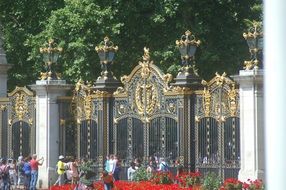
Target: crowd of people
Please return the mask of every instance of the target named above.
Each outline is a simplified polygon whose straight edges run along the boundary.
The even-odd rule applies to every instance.
[[[37,159],[37,155],[35,153],[33,156],[29,156],[25,158],[19,156],[17,161],[12,159],[1,159],[0,164],[0,181],[1,189],[5,190],[14,189],[18,189],[35,190],[36,188],[38,177],[38,167],[42,165],[44,161],[44,158]],[[86,179],[96,175],[98,176],[95,172],[90,175],[85,171],[84,167],[89,161],[85,159],[66,158],[62,155],[60,155],[57,162],[56,167],[56,172],[58,176],[56,182],[52,185],[63,185],[67,183],[73,184],[77,184],[77,188],[81,185],[87,185],[85,184],[80,184]],[[115,155],[108,155],[105,161],[103,170],[101,173],[101,180],[103,181],[105,190],[109,190],[113,187],[113,182],[119,180],[122,172],[122,167],[121,160]],[[132,160],[127,170],[127,180],[132,181],[134,180],[134,176],[138,168],[145,168],[147,173],[152,173],[157,171],[161,171],[165,172],[169,171],[169,165],[164,158],[150,157],[146,165],[142,164],[141,160],[137,158]],[[177,167],[177,172],[181,171],[183,167]],[[180,166],[178,159],[176,162],[176,166]],[[91,172],[94,168],[90,169]]]
[[[140,159],[137,158],[133,160],[130,164],[129,168],[127,170],[127,178],[129,181],[133,181],[134,179],[135,174],[138,169],[143,167],[145,168],[147,173],[162,172],[169,172],[170,168],[168,162],[163,158],[153,157],[153,156],[149,158],[148,163],[147,165],[143,165]],[[107,190],[111,190],[113,185],[113,181],[115,181],[119,180],[119,174],[121,170],[121,162],[117,157],[116,155],[111,155],[106,157],[104,172],[103,171],[102,179],[104,183],[104,189]],[[183,167],[180,163],[179,159],[175,161],[175,165],[177,169],[177,175],[180,175],[183,171]]]
[[[38,177],[38,167],[43,164],[44,160],[43,158],[38,159],[36,154],[34,154],[34,155],[23,158],[23,156],[19,156],[17,161],[13,159],[8,159],[2,158],[0,161],[0,182],[1,190],[18,189],[24,189],[35,190],[36,188]]]

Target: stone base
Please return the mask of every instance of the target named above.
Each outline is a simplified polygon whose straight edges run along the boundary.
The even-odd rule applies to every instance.
[[[238,179],[243,182],[247,182],[248,179],[252,180],[261,179],[263,181],[265,181],[265,172],[262,170],[257,170],[253,172],[254,171],[246,170],[240,170],[239,172]]]
[[[47,189],[53,185],[56,181],[58,176],[55,168],[49,167],[47,167],[43,165],[44,166],[39,166],[39,171],[37,187],[40,189]]]

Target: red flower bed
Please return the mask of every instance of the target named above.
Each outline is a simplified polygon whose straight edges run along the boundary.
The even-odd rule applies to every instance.
[[[50,190],[73,190],[74,189],[76,185],[66,184],[61,186],[56,185],[51,187]]]
[[[202,177],[200,173],[186,173],[179,176],[173,181],[171,174],[167,173],[158,173],[149,181],[132,182],[128,181],[118,181],[114,182],[114,186],[113,190],[196,190],[200,189],[201,183],[201,179]],[[263,190],[263,184],[261,180],[257,180],[253,181],[249,180],[247,182],[243,183],[237,179],[231,178],[227,178],[224,182],[220,188],[220,190]],[[76,187],[73,185],[67,184],[62,186],[53,186],[49,189],[54,190],[72,190]],[[104,190],[103,183],[102,181],[98,181],[93,184],[93,190]],[[175,181],[179,184],[170,183],[172,184],[160,184],[163,182],[174,182]]]
[[[114,190],[192,190],[192,188],[184,188],[178,186],[180,185],[176,184],[155,184],[151,182],[147,181],[136,182],[118,181],[117,180],[114,184]],[[97,190],[103,190],[103,185],[101,185],[101,188]],[[103,184],[101,182],[97,182],[97,183]],[[99,187],[99,185],[98,185],[95,186]]]
[[[179,185],[177,184],[154,184],[148,181],[134,182],[121,181],[117,181],[115,182],[114,183],[114,190],[194,190],[191,188],[187,188],[179,187]],[[65,184],[67,185],[59,186],[53,186],[49,189],[54,190],[73,190],[75,186],[76,185]],[[94,189],[97,190],[104,190],[102,182],[98,182],[94,183]]]

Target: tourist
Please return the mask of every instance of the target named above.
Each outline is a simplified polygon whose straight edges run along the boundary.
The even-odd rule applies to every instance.
[[[176,159],[175,163],[176,171],[176,175],[177,177],[181,175],[183,172],[183,166],[180,162],[180,159]]]
[[[32,160],[30,161],[31,171],[31,177],[30,186],[30,190],[36,190],[36,188],[38,177],[38,166],[41,166],[43,164],[44,158],[42,157],[41,159],[37,159],[37,155],[35,153],[32,157]]]
[[[19,156],[18,158],[17,167],[17,173],[18,179],[17,184],[17,188],[20,189],[21,184],[24,184],[24,171],[23,169],[24,165],[23,156]]]
[[[104,190],[111,190],[113,187],[113,178],[111,174],[104,170],[102,174],[102,178],[104,185]]]
[[[106,156],[105,167],[105,171],[110,172],[109,167],[109,160],[110,160],[109,156]]]
[[[113,175],[115,181],[118,181],[119,180],[119,176],[121,169],[121,162],[122,161],[118,160],[117,156],[115,156],[115,162],[116,164],[115,169]]]
[[[64,184],[64,180],[65,180],[64,176],[65,172],[65,163],[63,162],[64,158],[64,156],[62,155],[59,156],[59,161],[57,163],[57,170],[58,178],[54,185],[58,185],[57,184],[61,186],[62,185]]]
[[[8,190],[10,189],[10,185],[9,170],[9,164],[8,166],[7,162],[5,158],[2,158],[1,162],[0,171],[0,175],[2,179],[1,189],[4,190]]]
[[[138,168],[137,165],[136,167],[134,162],[132,162],[131,161],[130,166],[127,171],[127,177],[129,181],[133,181],[134,177],[134,174]]]
[[[66,170],[68,180],[72,180],[71,181],[72,184],[76,184],[79,179],[78,166],[79,168],[79,160],[77,159],[73,159],[73,161],[72,159],[70,163],[69,161],[66,165],[68,169],[67,172]]]
[[[31,177],[31,168],[30,164],[31,156],[29,156],[24,159],[24,164],[22,169],[24,173],[24,189],[29,189],[30,185]]]
[[[147,166],[147,170],[146,168],[147,173],[151,174],[152,173],[156,170],[153,168],[153,162],[154,161],[150,160]]]
[[[139,168],[141,167],[141,160],[139,158],[135,158],[134,162],[136,167]]]
[[[160,158],[160,162],[158,171],[164,172],[168,172],[169,171],[169,167],[167,163],[166,163],[164,158],[162,158],[164,157]]]
[[[114,157],[114,155],[110,155],[109,158],[109,163],[108,161],[109,165],[109,169],[108,173],[109,173],[113,174],[116,166],[116,161]]]
[[[12,159],[9,159],[8,162],[9,168],[10,184],[10,185],[13,184],[12,189],[15,189],[17,185],[17,179],[16,164],[16,160]]]

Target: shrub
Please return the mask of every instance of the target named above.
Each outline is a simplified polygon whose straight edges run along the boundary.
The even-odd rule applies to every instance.
[[[155,172],[151,178],[151,182],[157,184],[172,184],[174,183],[172,174],[169,172],[156,172],[156,174]]]
[[[216,174],[212,172],[210,173],[209,173],[204,177],[203,182],[202,189],[205,190],[215,190],[219,189],[221,183],[220,179],[217,174]]]
[[[134,174],[133,181],[148,181],[151,177],[152,174],[147,172],[145,168],[143,167],[139,167],[141,168],[138,168]]]

